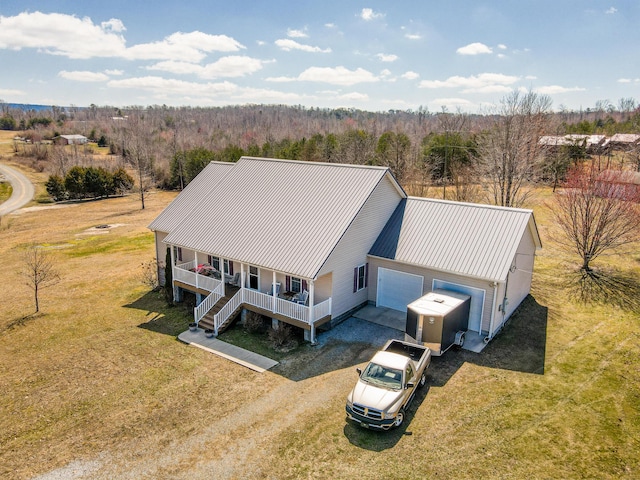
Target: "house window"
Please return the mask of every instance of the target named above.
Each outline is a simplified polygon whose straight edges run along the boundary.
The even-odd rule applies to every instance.
[[[291,277],[290,287],[290,291],[298,293],[302,293],[302,280],[299,278],[295,277]]]
[[[233,273],[231,269],[229,260],[228,259],[224,259],[223,262],[224,269],[224,273],[227,274],[231,275]]]
[[[182,261],[182,251],[181,247],[178,247],[174,246],[174,256],[175,262]]]
[[[364,264],[354,268],[354,274],[353,291],[354,293],[363,289],[367,286],[368,264]]]
[[[220,261],[219,257],[209,256],[208,255],[209,264],[218,271],[220,271]]]
[[[259,286],[259,274],[258,267],[253,266],[249,266],[249,288],[251,289],[258,290]]]

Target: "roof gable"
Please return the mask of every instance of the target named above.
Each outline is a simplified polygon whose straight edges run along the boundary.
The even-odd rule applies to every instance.
[[[243,157],[235,165],[228,175],[199,202],[170,233],[164,241],[172,244],[273,270],[281,271],[305,278],[314,278],[324,262],[378,184],[383,181],[391,181],[404,196],[403,192],[387,168]]]
[[[528,210],[410,197],[400,203],[370,251],[370,255],[435,269],[493,281],[501,281],[505,279],[523,235],[529,229],[537,249],[541,245],[532,211]]]

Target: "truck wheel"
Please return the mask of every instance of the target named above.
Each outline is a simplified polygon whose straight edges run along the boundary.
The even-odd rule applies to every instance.
[[[423,373],[420,379],[418,384],[418,388],[423,388],[426,383],[426,373]]]
[[[394,423],[394,427],[398,428],[399,427],[403,424],[405,414],[404,409],[400,409],[400,410],[397,414],[396,419]]]

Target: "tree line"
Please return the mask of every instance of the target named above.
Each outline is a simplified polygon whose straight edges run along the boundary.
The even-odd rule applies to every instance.
[[[121,195],[131,190],[134,184],[134,179],[128,174],[124,168],[119,168],[112,172],[102,167],[91,167],[74,166],[68,171],[64,177],[57,175],[51,175],[48,179],[45,185],[48,194],[56,201],[71,199],[98,198],[107,198],[110,196]]]

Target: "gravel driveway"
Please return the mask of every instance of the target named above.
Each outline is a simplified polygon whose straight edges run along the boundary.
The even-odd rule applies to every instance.
[[[261,478],[262,467],[273,461],[273,451],[288,431],[295,431],[297,422],[303,422],[330,406],[330,415],[344,419],[344,399],[356,380],[355,366],[364,363],[390,338],[402,338],[403,332],[352,317],[331,330],[320,334],[317,346],[282,362],[270,371],[257,375],[256,380],[272,382],[274,386],[265,394],[252,399],[242,399],[242,406],[219,420],[214,416],[204,429],[186,439],[161,448],[147,440],[129,445],[122,445],[95,458],[74,461],[65,467],[40,476],[39,480],[77,479],[146,478],[204,479],[219,478]]]

